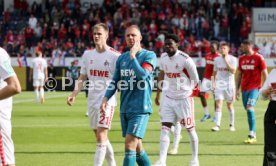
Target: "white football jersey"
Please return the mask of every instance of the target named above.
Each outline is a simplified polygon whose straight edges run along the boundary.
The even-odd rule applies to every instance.
[[[163,87],[162,92],[163,90],[163,95],[165,95],[173,99],[183,99],[188,97],[191,96],[193,90],[199,81],[199,79],[195,63],[194,62],[187,54],[179,50],[177,50],[177,52],[171,57],[169,57],[167,53],[163,53],[161,56],[160,61],[160,70],[163,70],[165,74],[164,78]]]
[[[45,79],[45,72],[44,72],[47,67],[47,63],[46,60],[40,57],[36,57],[38,58],[34,58],[31,63],[30,66],[33,70],[33,79]]]
[[[99,108],[107,88],[109,84],[112,80],[113,74],[115,70],[116,62],[120,54],[122,54],[110,47],[108,47],[105,52],[100,53],[95,50],[97,49],[89,50],[85,51],[82,57],[82,61],[80,73],[83,75],[86,75],[89,80],[88,99],[88,105],[93,108]],[[115,94],[108,102],[109,105],[114,106],[116,105],[116,101]]]
[[[227,68],[226,62],[225,61],[223,57],[216,57],[214,61],[214,71],[216,71],[216,88],[218,88],[218,86],[223,87],[228,86],[226,87],[235,88],[235,83],[234,74],[230,72]],[[237,58],[231,55],[228,55],[228,61],[231,66],[235,68],[237,68]]]
[[[15,73],[11,65],[11,63],[10,58],[8,54],[4,49],[0,47],[0,89],[4,88],[7,84],[4,80],[15,75]],[[1,113],[9,115],[11,113],[6,111],[11,111],[12,103],[12,97],[2,100],[0,100],[0,109]]]

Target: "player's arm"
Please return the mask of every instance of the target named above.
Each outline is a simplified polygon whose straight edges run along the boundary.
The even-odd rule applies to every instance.
[[[265,61],[263,57],[261,56],[259,56],[259,62],[260,60],[259,67],[261,69],[262,73],[262,80],[265,81],[267,80],[268,76],[267,66]]]
[[[157,92],[155,100],[155,104],[158,105],[160,105],[160,101],[159,103],[160,99],[160,95],[162,90],[164,77],[165,74],[163,70],[160,70],[160,72],[158,76],[157,85]]]
[[[67,98],[67,103],[70,107],[71,106],[74,104],[75,100],[76,97],[81,90],[82,90],[84,81],[88,80],[87,79],[87,67],[86,69],[87,64],[84,62],[88,61],[86,59],[86,52],[84,52],[83,56],[82,54],[81,66],[80,75],[76,83],[75,82],[75,86],[73,91]]]
[[[48,79],[48,70],[47,65],[44,70],[45,78],[45,83]]]
[[[147,55],[145,60],[142,64],[141,66],[135,56],[133,57],[131,63],[132,61],[134,71],[136,75],[139,80],[145,80],[153,71],[155,67],[156,61],[156,56],[154,52],[147,52]]]
[[[7,84],[8,85],[4,87],[4,88],[0,90],[0,100],[2,100],[12,96],[21,92],[21,87],[18,79],[16,75],[12,75],[14,76],[9,77],[4,80]]]
[[[70,107],[71,106],[74,104],[75,100],[76,97],[81,90],[82,90],[84,81],[86,81],[87,77],[86,75],[82,74],[80,74],[79,79],[78,77],[77,83],[76,83],[73,91],[67,98],[67,103]]]
[[[216,86],[216,80],[215,82],[216,79],[217,71],[213,71],[213,76],[212,77],[214,78],[211,79],[212,85],[212,90],[214,90]]]
[[[215,90],[216,85],[216,81],[214,80],[216,80],[217,70],[217,62],[218,61],[214,60],[213,74],[211,81],[212,85],[212,90]]]
[[[118,88],[118,83],[121,77],[120,74],[120,61],[119,58],[116,62],[116,66],[113,76],[112,80],[109,85],[105,93],[105,95],[102,101],[101,108],[102,110],[106,110],[105,109],[107,105],[108,100],[113,96]]]
[[[240,96],[241,81],[242,79],[242,71],[241,73],[240,69],[237,70],[236,79],[236,99],[238,100]]]
[[[193,58],[189,58],[186,62],[185,68],[187,71],[189,75],[192,85],[192,89],[194,89],[197,85],[199,82],[199,78],[196,66],[193,60],[191,59]]]
[[[263,70],[262,71],[262,77],[264,81],[267,80],[268,76],[268,72],[266,68]]]

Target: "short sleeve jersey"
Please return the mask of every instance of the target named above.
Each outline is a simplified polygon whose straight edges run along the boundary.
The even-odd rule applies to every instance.
[[[89,105],[97,109],[99,108],[107,88],[112,79],[113,74],[115,69],[116,62],[120,54],[120,52],[119,52],[114,49],[110,47],[108,47],[105,52],[100,53],[95,50],[97,49],[90,50],[86,50],[83,55],[82,57],[80,74],[85,75],[87,76],[88,80],[87,84],[85,84],[85,87],[88,88],[89,94],[88,92],[88,97]],[[108,102],[111,106],[115,106],[116,105],[116,101],[115,94]]]
[[[252,55],[243,55],[239,57],[239,65],[238,69],[239,69],[242,75],[241,86],[242,91],[257,89],[260,89],[261,87],[262,75],[262,71],[266,69],[266,64],[264,59],[261,54],[260,54],[256,52]]]
[[[160,70],[163,70],[165,74],[164,78],[163,87],[163,95],[165,95],[171,98],[176,99],[183,99],[188,97],[191,96],[194,88],[197,84],[199,80],[199,79],[195,63],[194,62],[187,54],[179,50],[171,57],[169,57],[167,53],[163,53],[161,56],[160,63]]]
[[[30,66],[33,70],[33,79],[45,79],[45,72],[44,72],[47,67],[47,63],[46,60],[40,57],[36,57],[38,58],[34,58],[31,63]]]

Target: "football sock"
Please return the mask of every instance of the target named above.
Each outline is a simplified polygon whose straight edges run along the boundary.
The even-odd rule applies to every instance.
[[[135,166],[136,164],[136,151],[129,150],[125,152],[124,163],[123,161],[123,166]]]
[[[196,132],[194,128],[190,130],[188,130],[188,132],[190,139],[190,143],[192,154],[192,160],[198,160],[198,137]]]
[[[256,122],[254,110],[247,110],[247,115],[249,127],[249,131],[257,132],[256,131]]]
[[[215,113],[216,121],[216,126],[220,126],[221,122],[222,112],[221,111],[217,111],[217,109]]]
[[[150,161],[146,152],[144,151],[146,150],[142,150],[142,151],[138,153],[136,157],[136,161],[139,166],[150,166],[150,164],[151,166]]]
[[[160,160],[162,163],[166,163],[167,154],[170,142],[170,138],[169,134],[170,132],[170,128],[165,126],[162,126],[160,137]]]
[[[108,166],[116,166],[116,162],[115,161],[113,148],[109,140],[107,140],[106,143],[107,146],[106,151],[105,159],[107,160]]]
[[[40,99],[44,98],[44,88],[41,88],[39,92],[41,93],[39,95],[41,96],[39,97]]]
[[[40,95],[38,90],[35,90],[36,97],[36,101],[39,102],[40,102],[39,98],[40,98],[39,94]]]
[[[96,150],[94,160],[94,166],[102,166],[103,164],[106,153],[106,151],[107,147],[106,142],[104,143],[97,143],[96,148]]]
[[[234,126],[235,116],[235,111],[234,110],[230,110],[229,108],[229,118],[230,122],[229,120],[230,124],[230,125]]]
[[[180,123],[176,123],[175,128],[175,130],[173,134],[174,134],[173,148],[176,149],[178,148],[180,140],[181,132],[181,128],[182,130],[181,125]]]

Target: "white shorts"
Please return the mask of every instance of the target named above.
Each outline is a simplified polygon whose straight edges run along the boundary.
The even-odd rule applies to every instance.
[[[211,91],[212,87],[212,83],[211,80],[204,78],[203,79],[200,86],[200,92],[206,92]]]
[[[35,87],[44,86],[44,79],[34,79],[33,82],[33,86]]]
[[[223,90],[215,89],[214,93],[215,97],[215,100],[224,100],[228,103],[233,103],[235,100],[235,89],[229,89]]]
[[[176,124],[178,120],[179,122],[180,120],[181,125],[188,129],[189,128],[191,128],[195,126],[194,115],[194,102],[193,97],[189,97],[184,99],[178,100],[172,99],[166,96],[162,96],[160,108],[160,112],[159,113],[161,118],[161,122],[167,122]]]
[[[100,109],[98,109],[90,107],[88,110],[88,115],[90,123],[90,127],[93,129],[97,129],[97,127],[100,127],[109,129],[111,128],[111,124],[114,112],[114,108],[116,107],[108,105],[105,111],[106,112],[100,112]]]
[[[0,148],[4,148],[0,150],[3,150],[4,152],[4,157],[6,165],[15,164],[14,148],[14,144],[11,135],[12,131],[11,122],[11,117],[12,105],[5,105],[4,108],[1,102],[4,102],[6,100],[1,100],[3,101],[0,101],[0,127],[1,131],[0,132],[2,139],[2,145]]]

